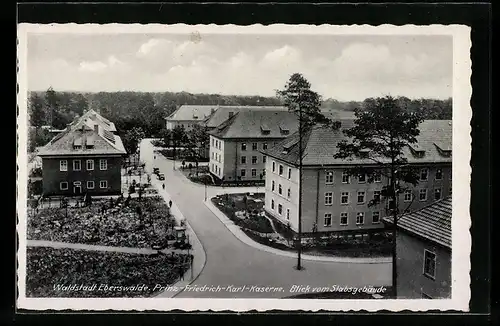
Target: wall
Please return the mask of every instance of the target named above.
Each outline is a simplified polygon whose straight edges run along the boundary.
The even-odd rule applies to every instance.
[[[43,166],[42,170],[43,178],[43,187],[44,195],[73,195],[73,181],[80,181],[82,186],[82,193],[88,192],[92,194],[121,194],[121,175],[122,157],[110,157],[102,156],[84,157],[73,157],[70,159],[65,157],[57,158],[43,158]],[[68,171],[60,171],[59,164],[60,159],[68,159]],[[73,171],[73,159],[81,159],[81,171]],[[94,170],[87,172],[86,165],[86,159],[94,159]],[[107,170],[100,171],[99,167],[99,159],[107,159]],[[99,188],[99,180],[106,180],[108,183],[108,189],[103,189]],[[68,181],[68,190],[60,190],[60,182]],[[94,189],[87,189],[86,181],[95,181]]]
[[[174,129],[176,126],[180,126],[182,127],[187,131],[191,130],[193,125],[195,124],[199,124],[203,121],[199,120],[167,120],[166,124],[166,128],[170,130]]]
[[[422,292],[433,298],[449,298],[451,295],[451,252],[430,242],[419,239],[403,232],[398,232],[397,241],[397,263],[398,285],[398,298],[417,299],[422,298]],[[436,254],[436,267],[435,280],[428,277],[423,274],[424,266],[424,249],[430,250]]]

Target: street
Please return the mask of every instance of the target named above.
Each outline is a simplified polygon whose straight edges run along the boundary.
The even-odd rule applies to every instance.
[[[154,160],[152,144],[146,138],[140,145],[141,161],[145,162],[147,171],[151,172],[154,165],[165,175],[166,190],[196,233],[206,253],[206,264],[198,278],[187,289],[176,296],[183,298],[280,298],[298,294],[289,290],[304,287],[330,287],[334,285],[359,287],[366,286],[389,286],[391,282],[391,263],[351,263],[310,261],[302,260],[305,270],[295,270],[297,259],[272,254],[249,246],[237,239],[215,215],[204,205],[205,187],[191,182],[178,171],[174,169],[174,162],[166,159],[158,154]],[[222,190],[217,187],[207,187],[208,199]],[[223,289],[218,291],[212,289],[218,286]],[[266,287],[271,287],[275,290],[266,291]],[[177,161],[176,168],[181,167]]]

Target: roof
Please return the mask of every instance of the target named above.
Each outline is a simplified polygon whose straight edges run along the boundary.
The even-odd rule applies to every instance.
[[[210,128],[214,128],[218,126],[223,122],[229,118],[232,112],[233,116],[234,114],[243,110],[274,111],[287,111],[288,109],[283,106],[218,106],[212,114],[205,119],[205,123],[206,127]]]
[[[241,110],[208,133],[219,138],[241,138],[245,139],[266,138],[285,138],[298,130],[298,119],[295,114],[287,111],[279,110]]]
[[[337,144],[346,138],[342,131],[350,128],[354,126],[354,119],[338,119],[341,123],[341,129],[334,131],[327,127],[320,125],[314,126],[311,130],[303,132],[302,139],[303,153],[302,166],[361,164],[374,164],[373,160],[366,158],[362,158],[356,157],[348,159],[335,158],[334,154],[338,152]],[[407,158],[409,163],[452,163],[451,153],[452,127],[451,120],[425,120],[419,126],[420,134],[416,137],[418,148],[413,144],[413,150],[409,148],[404,148],[404,153]],[[299,165],[299,148],[298,144],[299,134],[297,133],[263,152],[267,155],[294,165]],[[415,149],[425,152],[423,155],[416,155]],[[289,148],[284,149],[285,145]]]
[[[106,124],[106,120],[94,111],[90,110],[67,126],[65,130],[56,136],[46,145],[39,150],[38,156],[67,155],[100,155],[104,154],[109,155],[113,154],[120,155],[127,154],[120,137],[111,131],[115,126],[110,122]],[[108,128],[103,127],[104,123]]]
[[[202,121],[209,117],[212,113],[216,111],[218,105],[182,105],[175,111],[166,118],[168,120],[173,121],[171,120],[178,121]]]
[[[452,236],[451,229],[452,207],[452,197],[448,196],[434,203],[419,210],[401,216],[398,220],[397,224],[398,228],[409,233],[431,241],[435,243],[451,249],[451,242]],[[382,220],[387,223],[392,224],[394,218],[386,217]]]

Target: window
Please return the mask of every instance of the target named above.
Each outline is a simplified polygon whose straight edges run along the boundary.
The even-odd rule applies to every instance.
[[[380,183],[381,181],[381,173],[378,172],[374,174],[374,182]]]
[[[278,204],[278,214],[281,215],[282,215],[282,205],[280,204]]]
[[[94,186],[94,181],[87,181],[87,189],[94,189],[95,185]]]
[[[247,148],[246,143],[242,143],[241,145],[241,149],[242,151],[246,151]]]
[[[420,170],[420,179],[421,181],[425,181],[428,180],[428,169],[426,168]]]
[[[241,164],[246,164],[246,156],[241,156]]]
[[[419,192],[419,200],[422,201],[426,201],[427,199],[427,189],[420,189]]]
[[[376,202],[380,202],[381,198],[381,191],[379,190],[375,190],[373,193],[373,200]]]
[[[241,169],[240,171],[240,175],[241,177],[245,177],[246,175],[246,170],[245,169]]]
[[[105,159],[101,159],[100,162],[100,170],[107,170],[107,160]]]
[[[60,171],[66,171],[68,170],[67,161],[68,160],[60,160]]]
[[[263,150],[267,150],[268,146],[268,144],[266,143],[264,143],[262,144]]]
[[[262,157],[262,162],[265,163],[266,163],[267,159],[266,161],[267,158],[264,154]]]
[[[408,190],[408,189],[404,191],[404,201],[406,202],[410,202],[412,199],[412,195],[411,190]]]
[[[441,198],[441,189],[439,188],[435,188],[434,191],[434,199],[436,200],[440,200]]]
[[[272,184],[272,190],[274,193],[275,189],[275,182],[273,179]]]
[[[424,275],[429,277],[433,279],[435,278],[436,258],[436,254],[426,249],[424,249]]]
[[[290,199],[291,197],[291,190],[292,189],[288,188],[287,193],[287,198]]]
[[[365,192],[363,191],[358,191],[357,196],[357,202],[358,204],[362,204],[365,203]]]
[[[328,192],[326,193],[325,194],[325,205],[332,205],[333,201],[333,194],[332,192]]]
[[[252,150],[257,150],[257,143],[252,143]]]
[[[90,159],[86,161],[86,169],[89,170],[94,170],[94,160],[90,160]]]
[[[274,209],[275,205],[273,198],[271,201],[271,209],[275,210]]]
[[[377,224],[380,223],[380,212],[376,211],[374,212],[372,212],[372,222],[373,224]]]
[[[280,183],[278,186],[278,192],[281,196],[282,194],[282,186]]]
[[[273,160],[272,165],[272,172],[275,172],[275,163]]]
[[[287,209],[286,212],[286,217],[288,221],[290,218],[290,209]]]
[[[257,164],[257,156],[252,156],[252,164],[255,164],[253,165]]]
[[[279,175],[282,175],[284,171],[283,165],[280,164],[279,167]]]
[[[325,184],[333,184],[334,180],[334,175],[332,171],[327,171],[325,174]]]
[[[364,224],[364,212],[358,212],[356,215],[356,224],[359,225]]]
[[[348,225],[348,214],[347,212],[344,212],[340,213],[340,225]]]
[[[442,180],[442,169],[438,169],[436,170],[435,179],[438,180]]]
[[[81,169],[81,160],[73,160],[73,170],[76,171],[80,171]]]
[[[292,169],[290,168],[288,168],[288,179],[291,179]]]
[[[68,182],[60,182],[60,190],[68,190]]]
[[[358,177],[358,182],[361,183],[365,183],[366,181],[366,175],[364,174],[360,174]]]
[[[266,168],[262,169],[262,176],[265,176],[266,174],[266,169],[264,169]]]
[[[345,170],[342,174],[342,183],[349,183],[350,181],[350,177],[348,172],[346,171]]]
[[[325,213],[324,218],[324,226],[326,227],[330,227],[332,224],[332,214],[330,213]]]
[[[346,205],[349,203],[349,193],[347,192],[342,192],[341,195],[341,204]]]
[[[252,177],[256,177],[256,169],[251,169],[251,175]]]
[[[107,188],[108,186],[108,184],[106,180],[102,180],[104,181],[100,181],[100,188]]]

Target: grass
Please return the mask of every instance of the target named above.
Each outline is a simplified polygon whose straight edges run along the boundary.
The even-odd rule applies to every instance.
[[[106,200],[95,200],[91,207],[75,208],[68,208],[67,217],[65,208],[50,208],[40,209],[37,214],[29,214],[28,219],[28,239],[57,241],[112,246],[147,248],[158,242],[164,242],[172,237],[172,231],[171,227],[175,225],[175,219],[170,216],[169,208],[162,198],[156,197],[132,198],[126,206],[116,206],[112,209],[107,209],[103,215],[102,210],[103,205],[110,206],[110,202]],[[140,207],[141,214],[137,211]]]
[[[27,249],[27,266],[26,289],[27,297],[147,297],[159,291],[157,284],[164,286],[175,283],[178,279],[188,269],[189,264],[182,264],[188,255],[145,255],[65,249],[59,249],[36,247]],[[86,285],[87,289],[73,290],[63,288],[62,286],[72,286],[76,288]]]

